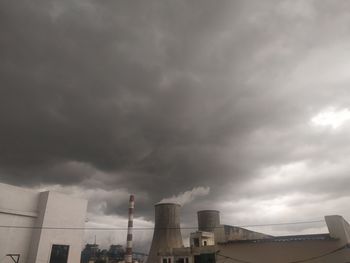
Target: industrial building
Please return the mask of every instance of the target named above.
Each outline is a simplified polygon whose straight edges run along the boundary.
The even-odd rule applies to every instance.
[[[40,263],[44,262],[57,263],[75,263],[80,262],[80,258],[83,239],[87,205],[87,201],[51,191],[39,192],[32,191],[22,188],[0,183],[0,255],[1,263],[11,263],[15,262],[24,263]]]
[[[125,255],[125,251],[122,245],[110,245],[109,250],[105,249],[99,249],[99,245],[95,243],[96,244],[86,244],[81,254],[81,259],[80,263],[90,263],[101,262],[116,263],[124,261]]]
[[[95,243],[93,244],[86,244],[84,249],[82,250],[81,254],[81,258],[80,263],[84,263],[95,262],[98,257],[100,253],[99,246],[99,245]]]
[[[96,263],[94,262],[103,263],[121,263],[125,262],[125,248],[121,245],[113,245],[115,244],[110,245],[109,249],[99,249],[99,244],[86,244],[81,254],[82,254],[80,263]],[[144,262],[144,259],[147,255],[143,253],[132,251],[132,259],[134,263],[140,263]]]
[[[274,236],[252,231],[239,227],[220,224],[220,216],[219,211],[211,210],[198,211],[198,231],[190,234],[190,247],[184,247],[181,234],[180,221],[180,205],[168,203],[155,205],[155,229],[147,263],[211,263],[215,262],[222,263],[234,262],[255,263],[299,263],[303,262],[314,263],[346,263],[350,262],[350,226],[342,217],[337,215],[331,216],[326,216],[325,219],[328,229],[328,233],[322,234],[287,236]]]

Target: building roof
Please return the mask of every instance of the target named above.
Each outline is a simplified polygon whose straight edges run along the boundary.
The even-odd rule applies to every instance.
[[[329,234],[325,234],[318,234],[304,235],[284,236],[278,236],[266,238],[259,239],[241,240],[231,240],[224,242],[219,242],[220,245],[230,244],[237,243],[254,243],[275,242],[285,242],[306,241],[311,241],[309,240],[316,241],[314,240],[321,241],[332,240],[336,240],[335,238],[331,238]]]

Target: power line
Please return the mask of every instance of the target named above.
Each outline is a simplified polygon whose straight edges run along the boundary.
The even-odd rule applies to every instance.
[[[217,253],[216,255],[220,256],[226,259],[223,261],[226,261],[227,259],[232,260],[236,262],[245,263],[254,263],[252,262],[243,260],[227,256],[220,254]]]
[[[345,245],[341,247],[329,252],[325,253],[321,255],[312,257],[302,260],[295,261],[289,262],[287,263],[300,263],[309,261],[321,258],[335,253],[346,248],[350,248],[349,247],[348,245]]]
[[[347,244],[343,246],[326,253],[316,256],[310,257],[308,258],[295,261],[290,261],[285,263],[301,263],[311,261],[317,259],[322,258],[329,255],[336,253],[346,248],[349,248],[349,245]],[[220,254],[217,251],[216,255],[223,257],[223,258],[231,260],[236,262],[245,263],[256,263],[258,262],[248,261],[244,260],[228,256]]]
[[[0,228],[4,228],[27,229],[41,229],[46,230],[44,229],[51,230],[101,230],[110,231],[114,230],[119,231],[125,231],[128,229],[125,227],[105,227],[107,228],[101,227],[65,227],[45,226],[39,227],[33,226],[29,226],[7,225],[0,225]],[[239,225],[233,227],[253,227],[272,226],[291,225],[308,224],[324,222],[324,220],[316,220],[314,221],[301,221],[291,222],[277,223],[265,224],[243,225]],[[190,227],[174,227],[156,228],[158,229],[183,229],[193,230],[198,229],[198,227],[194,227],[192,226]],[[150,230],[154,230],[155,228],[153,227],[134,227],[133,230],[139,231]],[[215,228],[222,228],[226,225],[220,225],[222,226],[212,227]]]

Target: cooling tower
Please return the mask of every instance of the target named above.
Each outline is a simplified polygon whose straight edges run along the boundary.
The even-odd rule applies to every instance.
[[[199,231],[214,232],[215,228],[219,226],[220,224],[220,212],[216,210],[203,210],[197,212],[198,220],[198,229]]]
[[[168,251],[172,248],[179,248],[183,247],[183,242],[181,234],[180,223],[180,205],[171,203],[163,203],[155,205],[155,225],[152,243],[147,261],[147,263],[156,263],[160,262],[158,255],[159,251]]]

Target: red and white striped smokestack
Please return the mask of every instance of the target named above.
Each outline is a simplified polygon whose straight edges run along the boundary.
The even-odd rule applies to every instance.
[[[134,195],[130,195],[129,204],[129,215],[128,224],[127,241],[125,258],[125,262],[128,263],[132,263],[132,239],[133,221],[134,203]]]

